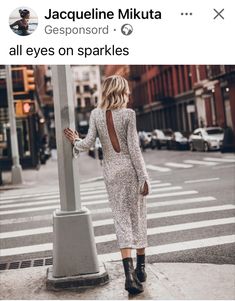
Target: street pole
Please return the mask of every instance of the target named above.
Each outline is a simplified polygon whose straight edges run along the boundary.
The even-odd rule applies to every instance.
[[[5,68],[6,70],[6,80],[7,88],[8,110],[9,114],[10,130],[11,147],[12,161],[12,184],[22,184],[23,181],[22,176],[22,170],[19,159],[18,142],[17,136],[17,132],[15,116],[14,102],[13,91],[12,79],[11,68],[8,64]]]
[[[64,287],[71,287],[71,276],[77,276],[76,281],[75,286],[79,286],[79,278],[83,286],[86,281],[86,275],[89,275],[88,280],[92,277],[93,284],[101,282],[107,282],[108,276],[106,270],[99,265],[91,217],[90,210],[81,206],[79,178],[78,161],[73,157],[71,144],[64,136],[64,129],[69,127],[75,130],[74,106],[72,90],[71,68],[67,65],[54,65],[52,68],[53,92],[55,116],[56,134],[58,161],[58,168],[61,210],[56,210],[53,214],[53,265],[52,270],[48,269],[48,274],[47,287],[49,288],[60,284]]]

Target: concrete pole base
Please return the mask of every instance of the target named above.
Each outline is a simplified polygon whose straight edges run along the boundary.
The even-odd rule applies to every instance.
[[[53,217],[53,277],[62,277],[86,274],[99,273],[99,266],[97,253],[94,233],[92,225],[90,210],[84,207],[79,211],[62,211],[58,210],[54,212]]]
[[[57,291],[65,289],[69,289],[90,288],[95,286],[99,286],[107,284],[109,281],[109,277],[104,264],[100,262],[99,265],[99,272],[97,273],[81,275],[62,277],[54,277],[53,274],[53,267],[49,267],[47,270],[47,274],[46,285],[47,290]]]
[[[22,170],[21,165],[13,165],[12,168],[12,184],[14,185],[18,184],[22,184],[23,182],[22,174]]]

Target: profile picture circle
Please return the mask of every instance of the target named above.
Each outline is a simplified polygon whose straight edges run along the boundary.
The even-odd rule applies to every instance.
[[[36,14],[31,8],[25,7],[20,7],[18,8],[17,8],[13,11],[12,12],[9,17],[9,25],[12,31],[16,34],[22,36],[26,36],[32,34],[36,29],[38,25],[38,18]]]

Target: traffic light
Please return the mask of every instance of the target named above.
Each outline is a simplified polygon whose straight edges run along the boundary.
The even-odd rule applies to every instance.
[[[30,69],[24,69],[24,83],[25,91],[29,92],[30,91],[34,91],[35,89],[35,85],[34,70]]]
[[[35,102],[33,101],[29,101],[25,100],[27,101],[23,101],[22,108],[23,114],[26,115],[30,115],[35,113],[36,112],[35,107]]]
[[[18,100],[16,101],[15,102],[15,113],[16,117],[26,117],[31,115],[35,113],[36,113],[36,109],[35,102],[30,100]]]
[[[14,102],[15,110],[15,116],[18,117],[22,117],[23,116],[22,107],[22,101],[16,101]]]
[[[27,67],[23,66],[19,66],[21,67],[14,67],[10,70],[12,70],[13,88],[13,91],[14,95],[18,95],[27,94],[30,92],[35,90],[35,85],[34,70],[32,69],[27,69]]]

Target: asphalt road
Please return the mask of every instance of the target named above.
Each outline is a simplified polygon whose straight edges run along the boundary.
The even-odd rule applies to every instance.
[[[235,198],[235,155],[216,152],[203,153],[203,152],[152,150],[148,149],[144,153],[144,157],[152,183],[152,194],[147,198],[148,210],[148,238],[149,246],[146,251],[149,262],[198,262],[224,264],[235,264],[234,248],[235,244],[234,228]],[[0,259],[2,263],[18,262],[22,260],[48,258],[52,257],[52,213],[59,205],[57,170],[56,162],[49,162],[37,172],[37,177],[32,170],[32,175],[28,172],[27,179],[33,179],[31,185],[26,189],[9,190],[1,193],[0,208],[0,225],[1,229],[0,238],[1,248]],[[97,250],[99,255],[105,254],[112,259],[117,257],[118,248],[114,235],[115,231],[114,226],[111,221],[112,217],[102,179],[81,185],[83,204],[91,210],[95,236],[97,240]],[[102,176],[102,170],[97,161],[83,154],[79,162],[82,180]]]

